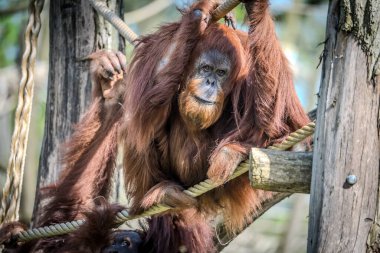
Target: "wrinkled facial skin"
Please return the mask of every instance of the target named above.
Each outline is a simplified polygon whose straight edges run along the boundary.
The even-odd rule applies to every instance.
[[[230,64],[228,58],[222,54],[217,51],[210,51],[201,55],[196,64],[196,72],[192,79],[197,79],[201,80],[199,84],[198,88],[194,95],[199,102],[207,105],[211,105],[217,103],[219,92],[223,90],[223,85],[228,76],[230,69]]]
[[[113,236],[113,240],[110,245],[103,249],[101,253],[138,253],[139,251],[140,245],[142,244],[142,240],[139,234],[133,231],[123,230],[118,231],[114,232]]]
[[[230,61],[227,56],[215,50],[202,53],[195,63],[195,65],[193,73],[188,80],[186,86],[179,96],[179,106],[181,115],[193,128],[200,129],[206,129],[216,122],[220,116],[223,109],[224,100],[226,95],[224,90],[226,85],[226,80],[227,80],[231,70]]]

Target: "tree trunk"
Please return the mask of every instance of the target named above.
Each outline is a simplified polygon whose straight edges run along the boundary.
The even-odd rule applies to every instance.
[[[104,21],[95,13],[87,0],[80,0],[76,1],[68,0],[55,0],[50,2],[50,45],[49,68],[48,86],[44,137],[41,152],[37,188],[33,216],[34,221],[38,215],[38,210],[42,204],[39,189],[57,180],[61,170],[59,162],[60,158],[59,149],[60,146],[72,132],[74,123],[78,122],[82,113],[85,111],[90,101],[92,87],[89,74],[89,62],[80,60],[97,49],[111,47],[112,45],[110,38],[112,34],[109,26],[105,25]],[[107,0],[110,6],[118,9],[117,13],[121,14],[121,0]]]
[[[308,252],[334,253],[359,252],[366,252],[366,242],[372,224],[375,219],[376,203],[378,194],[379,174],[380,144],[379,136],[380,132],[379,116],[380,90],[379,76],[380,0],[334,0],[330,2],[327,26],[327,38],[324,57],[322,80],[319,95],[317,118],[317,126],[315,136],[312,179],[311,189]],[[345,179],[350,175],[356,177],[357,182]]]

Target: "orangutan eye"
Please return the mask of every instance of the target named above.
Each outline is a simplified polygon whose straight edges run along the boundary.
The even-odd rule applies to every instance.
[[[216,72],[218,76],[222,77],[226,75],[226,70],[218,69]]]
[[[204,67],[203,65],[201,69],[205,72],[210,72],[212,68],[211,67],[210,65],[204,65]]]

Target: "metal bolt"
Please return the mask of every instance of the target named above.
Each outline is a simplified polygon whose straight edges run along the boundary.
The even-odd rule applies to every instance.
[[[346,182],[351,185],[353,185],[357,183],[357,177],[354,175],[348,175],[346,178]]]

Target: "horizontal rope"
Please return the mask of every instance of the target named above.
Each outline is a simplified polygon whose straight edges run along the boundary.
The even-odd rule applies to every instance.
[[[70,222],[63,223],[37,228],[35,228],[20,232],[17,236],[18,241],[24,242],[36,239],[66,234],[75,230],[81,226],[85,221],[83,219]],[[290,143],[295,144],[304,140],[314,133],[315,123],[313,121],[307,125],[290,134],[282,143],[288,143],[287,145],[274,145],[267,148],[274,149],[274,146],[278,146],[275,150],[285,150],[289,148]],[[169,210],[172,208],[166,205],[159,204],[153,206],[139,215],[130,216],[127,210],[123,210],[117,213],[115,220],[118,224],[135,219],[155,215]],[[197,197],[221,185],[215,183],[211,180],[207,179],[183,191],[188,195],[193,197]],[[232,175],[226,180],[229,181],[249,171],[250,164],[248,159],[239,164]]]

